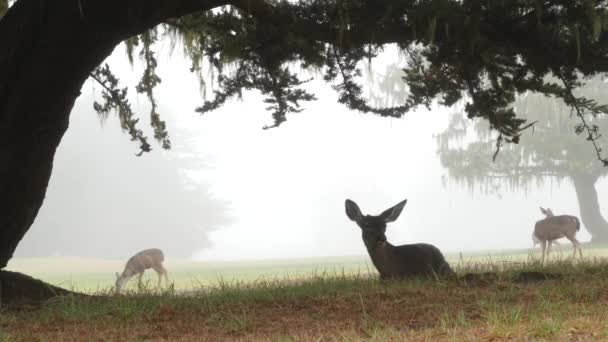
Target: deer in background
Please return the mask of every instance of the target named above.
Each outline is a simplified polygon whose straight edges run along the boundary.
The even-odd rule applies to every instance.
[[[377,216],[363,215],[357,204],[353,201],[347,199],[345,203],[346,215],[361,228],[363,241],[374,265],[380,274],[381,279],[423,275],[427,276],[431,275],[440,276],[453,275],[454,273],[438,248],[432,245],[424,243],[394,246],[388,242],[385,233],[387,224],[396,220],[399,216],[407,200],[401,202]]]
[[[546,216],[545,218],[536,222],[533,234],[533,239],[535,238],[540,242],[542,254],[541,264],[544,263],[545,257],[547,257],[551,249],[551,245],[553,241],[563,237],[565,237],[572,242],[574,251],[573,252],[573,260],[576,256],[577,248],[582,259],[582,250],[580,244],[576,238],[576,234],[580,229],[580,222],[577,217],[569,215],[561,215],[555,216],[549,208],[545,209],[540,207],[541,212]]]
[[[540,245],[541,242],[535,235],[533,231],[531,238],[532,236],[533,247],[531,248],[535,248],[538,243]],[[553,240],[549,242],[547,242],[555,246],[559,246],[560,244],[557,240]]]
[[[161,277],[164,275],[166,283],[168,283],[168,278],[167,271],[162,264],[164,260],[164,253],[159,249],[153,248],[140,251],[134,255],[128,260],[122,273],[123,274],[116,273],[117,280],[115,284],[117,292],[120,292],[129,279],[135,275],[138,275],[138,286],[141,290],[142,285],[141,282],[143,274],[145,270],[151,268],[155,270],[158,275],[158,285],[160,288],[161,282]]]

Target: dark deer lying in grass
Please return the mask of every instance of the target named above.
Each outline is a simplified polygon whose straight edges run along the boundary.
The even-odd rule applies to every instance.
[[[345,203],[346,215],[361,228],[363,241],[374,265],[380,274],[381,279],[397,277],[403,277],[423,275],[427,276],[432,275],[441,277],[455,274],[438,248],[429,244],[414,244],[394,246],[388,242],[385,233],[387,223],[395,221],[399,216],[407,200],[401,202],[377,216],[366,215],[364,216],[356,203],[347,199]]]
[[[168,279],[167,270],[163,267],[164,255],[160,249],[154,248],[152,249],[148,249],[138,252],[129,259],[122,274],[116,273],[117,280],[115,284],[117,292],[120,292],[129,279],[135,275],[138,275],[138,286],[141,290],[142,285],[141,282],[144,271],[150,268],[154,269],[158,275],[158,285],[160,288],[161,278],[164,275],[166,283],[168,283]]]
[[[552,242],[560,238],[565,237],[572,242],[574,250],[572,254],[575,259],[577,248],[582,259],[582,250],[580,244],[576,238],[576,234],[580,229],[580,222],[577,217],[569,215],[563,215],[555,216],[549,208],[545,209],[540,207],[541,212],[547,217],[536,222],[533,235],[540,243],[542,252],[542,256],[541,263],[544,263],[545,258],[548,257],[551,247]]]

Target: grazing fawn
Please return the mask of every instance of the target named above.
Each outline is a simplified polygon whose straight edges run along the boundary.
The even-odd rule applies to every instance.
[[[393,278],[400,278],[419,275],[428,276],[440,276],[453,275],[454,273],[438,248],[432,245],[424,243],[394,246],[388,242],[385,233],[387,223],[395,221],[403,210],[407,200],[401,202],[377,216],[368,215],[364,216],[356,203],[348,199],[345,201],[346,215],[361,228],[363,241],[374,265],[380,274],[380,279]]]
[[[573,260],[576,256],[577,248],[582,259],[582,250],[580,244],[576,238],[576,234],[580,229],[580,222],[577,217],[569,215],[561,215],[555,216],[549,208],[545,209],[540,207],[541,212],[546,216],[545,218],[536,222],[533,234],[533,238],[536,238],[539,242],[541,246],[542,254],[541,264],[544,263],[545,258],[548,257],[551,247],[552,242],[560,238],[565,237],[572,242],[574,251],[573,252]]]
[[[138,286],[141,290],[142,285],[141,282],[144,271],[150,268],[154,269],[158,275],[158,285],[160,288],[161,282],[161,277],[164,275],[166,283],[168,283],[168,279],[167,270],[163,267],[164,255],[160,249],[154,248],[140,251],[131,257],[126,264],[122,274],[116,273],[117,280],[115,284],[117,292],[120,292],[129,279],[135,275],[138,275]]]

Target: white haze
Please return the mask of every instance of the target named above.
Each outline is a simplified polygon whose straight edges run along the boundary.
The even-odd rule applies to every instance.
[[[358,227],[344,216],[344,199],[354,199],[365,213],[376,214],[406,198],[408,202],[401,217],[388,227],[388,240],[397,244],[425,242],[434,244],[446,252],[487,249],[527,248],[531,246],[531,232],[534,222],[540,218],[539,205],[552,207],[553,212],[578,214],[578,206],[573,188],[568,182],[550,184],[524,192],[505,192],[487,197],[455,185],[443,186],[441,176],[445,174],[438,160],[434,136],[447,126],[449,109],[436,107],[429,111],[421,109],[400,119],[386,119],[350,111],[336,101],[337,96],[328,85],[316,80],[308,86],[316,92],[318,100],[305,105],[303,113],[289,115],[286,123],[275,129],[262,130],[272,119],[258,93],[245,93],[242,101],[234,101],[214,112],[201,116],[193,111],[202,101],[197,78],[188,72],[188,64],[177,52],[170,57],[165,55],[160,58],[159,73],[163,81],[157,92],[159,111],[169,122],[169,133],[175,135],[184,130],[196,133],[195,150],[190,151],[175,149],[169,152],[177,155],[186,153],[198,156],[211,168],[188,171],[189,176],[196,181],[210,184],[213,196],[230,201],[230,213],[236,217],[236,223],[209,233],[210,246],[192,255],[196,260],[233,260],[366,254]],[[133,71],[127,62],[121,46],[109,60],[116,74],[129,86],[135,85],[142,70],[137,65]],[[97,87],[87,82],[73,112],[98,120],[92,108],[90,92]],[[132,95],[135,110],[141,116],[148,115],[145,97]],[[133,155],[138,147],[125,136],[123,154]],[[598,184],[600,203],[605,200],[605,180]],[[101,130],[119,130],[116,120],[110,120]],[[74,143],[69,129],[62,144]],[[590,236],[583,230],[579,240],[587,240]],[[155,143],[153,153],[160,153],[160,147]],[[129,214],[128,210],[110,210]],[[188,240],[199,237],[183,236]]]

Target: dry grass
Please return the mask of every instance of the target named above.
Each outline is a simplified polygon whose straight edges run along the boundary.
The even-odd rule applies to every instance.
[[[563,279],[524,283],[512,281],[517,272],[539,270],[539,265],[533,262],[515,263],[482,263],[463,265],[459,272],[498,271],[498,277],[473,283],[460,280],[441,281],[424,279],[381,282],[367,275],[333,274],[319,274],[299,279],[260,280],[256,282],[219,282],[186,295],[170,290],[160,293],[149,291],[119,296],[107,292],[98,298],[88,299],[66,297],[57,299],[42,306],[16,309],[2,309],[0,317],[0,341],[98,341],[216,341],[220,340],[317,341],[344,341],[359,340],[382,341],[424,340],[433,341],[472,340],[602,340],[608,338],[608,263],[602,259],[588,259],[584,262],[573,264],[567,260],[556,261],[542,270],[563,274]]]

